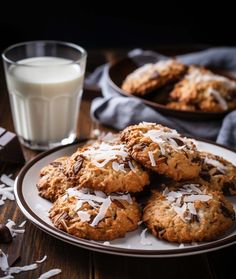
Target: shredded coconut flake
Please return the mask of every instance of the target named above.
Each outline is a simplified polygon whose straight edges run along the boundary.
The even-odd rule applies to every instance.
[[[218,160],[212,159],[206,156],[204,160],[204,163],[207,164],[211,165],[215,167],[221,172],[224,174],[226,173],[227,169],[227,167],[225,166],[220,162]]]
[[[90,221],[91,216],[88,212],[84,211],[77,211],[77,213],[82,223],[83,222]]]
[[[18,227],[20,228],[24,227],[27,221],[27,220],[23,221]]]
[[[22,229],[12,228],[16,226],[15,222],[13,220],[9,219],[8,220],[8,221],[6,225],[10,231],[10,232],[12,236],[13,237],[14,237],[18,234],[26,232],[25,231],[25,229]],[[20,227],[24,226],[21,224],[23,223],[19,224],[23,226]],[[21,226],[17,226],[19,227]]]
[[[221,93],[214,89],[213,88],[209,88],[208,91],[209,95],[212,95],[216,100],[219,104],[223,110],[227,110],[228,109],[228,105],[226,101],[222,96]]]
[[[149,158],[151,163],[151,166],[155,167],[156,165],[155,159],[152,151],[148,151]]]
[[[8,176],[4,174],[2,175],[1,176],[0,180],[6,185],[12,187],[14,187],[14,180],[13,180]]]
[[[182,242],[179,246],[179,248],[184,248],[185,246]]]
[[[151,246],[152,244],[153,243],[149,240],[148,240],[146,236],[147,228],[143,230],[140,235],[141,239],[140,241],[141,245],[147,246]]]
[[[135,168],[130,160],[129,162],[128,160],[128,164],[131,170],[135,173],[136,172]]]
[[[99,211],[98,213],[91,224],[91,226],[95,226],[103,219],[104,219],[106,213],[111,203],[111,200],[109,196],[107,199],[105,199],[101,206]]]
[[[172,208],[181,219],[185,222],[191,220],[191,215],[195,215],[199,217],[201,217],[199,211],[198,213],[195,207],[193,202],[198,201],[206,202],[212,198],[212,196],[208,195],[201,191],[201,189],[197,187],[199,185],[197,184],[186,184],[176,191],[169,191],[167,187],[164,190],[162,194],[166,197],[167,200],[170,204]]]
[[[45,260],[46,262],[47,256],[48,255],[44,255],[44,257],[40,260],[36,260],[36,263],[43,263]]]
[[[0,279],[13,279],[15,278],[11,275],[5,275],[7,276],[0,277]]]
[[[90,220],[90,216],[88,212],[81,210],[80,210],[83,204],[83,203],[87,203],[93,208],[97,210],[98,212],[92,223],[91,222],[90,226],[95,226],[104,218],[107,211],[113,199],[114,200],[124,200],[131,204],[132,203],[132,199],[130,195],[131,194],[124,194],[120,193],[114,194],[108,196],[104,193],[100,191],[95,191],[93,192],[86,188],[85,188],[78,190],[74,188],[69,188],[64,196],[62,196],[62,200],[69,196],[74,196],[77,198],[77,202],[76,202],[73,210],[77,213],[83,223]]]
[[[116,171],[126,172],[124,165],[124,163],[119,163],[114,160],[118,159],[122,159],[124,162],[128,158],[128,154],[126,148],[124,144],[112,144],[107,142],[103,142],[100,144],[95,144],[83,152],[82,155],[90,159],[93,164],[98,168],[102,168],[107,165],[110,161],[114,161],[112,163],[112,168]]]
[[[26,271],[33,270],[39,267],[38,266],[35,262],[34,264],[32,264],[20,267],[18,266],[14,267],[10,267],[7,272],[9,275],[14,274],[15,274]]]
[[[102,243],[105,245],[108,246],[110,245],[110,242],[108,241],[106,241]]]
[[[2,271],[6,271],[9,267],[7,255],[0,249],[0,268]]]
[[[40,275],[41,276],[37,279],[47,279],[52,277],[61,273],[61,269],[52,269]]]

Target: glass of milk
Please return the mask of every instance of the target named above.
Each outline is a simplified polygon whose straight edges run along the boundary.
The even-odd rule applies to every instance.
[[[71,43],[55,41],[31,41],[17,44],[9,47],[2,53],[7,84],[10,100],[15,130],[22,144],[32,149],[45,150],[60,145],[71,143],[75,141],[77,133],[77,127],[79,110],[83,87],[83,82],[85,70],[87,53],[82,47]]]

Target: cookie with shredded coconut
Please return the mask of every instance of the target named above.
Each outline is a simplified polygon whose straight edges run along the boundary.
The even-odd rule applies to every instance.
[[[40,177],[37,186],[39,193],[40,196],[44,198],[48,199],[52,201],[56,200],[60,195],[64,193],[67,188],[73,187],[73,182],[69,180],[68,179],[64,174],[63,171],[64,166],[68,158],[69,157],[62,157],[55,160],[46,166],[42,168],[40,172]]]
[[[232,204],[225,198],[221,192],[217,191],[213,191],[204,185],[187,183],[177,183],[165,188],[163,192],[154,191],[144,210],[143,219],[149,229],[157,238],[164,239],[171,242],[186,243],[206,241],[211,241],[222,235],[224,233],[232,226],[235,220],[235,213]]]
[[[164,174],[169,177],[177,181],[191,179],[198,176],[200,169],[200,160],[197,149],[192,139],[181,136],[177,131],[158,124],[144,122],[137,125],[129,126],[122,132],[121,137],[122,141],[124,141],[131,156],[136,160],[146,167],[160,174]]]
[[[168,84],[179,80],[183,75],[186,71],[187,67],[183,64],[176,60],[171,59],[167,60],[161,60],[154,64],[146,64],[136,70],[127,76],[122,85],[122,89],[131,94],[142,96],[145,95],[155,89],[157,89]]]
[[[134,201],[129,194],[117,194],[107,195],[100,191],[93,191],[85,188],[80,190],[71,188],[66,191],[67,192],[55,202],[50,210],[49,215],[54,225],[58,228],[69,233],[70,234],[82,238],[94,240],[112,240],[117,238],[124,237],[127,232],[132,231],[136,229],[141,218],[141,213],[138,204]]]
[[[149,176],[147,171],[138,163],[131,158],[126,149],[126,147],[123,143],[101,142],[95,142],[94,144],[83,148],[79,148],[70,158],[64,168],[64,173],[70,181],[71,181],[80,188],[88,188],[103,191],[108,194],[114,192],[141,192],[145,186],[149,184]]]
[[[232,163],[221,157],[210,153],[204,152],[200,152],[200,156],[202,160],[202,164],[201,169],[198,180],[199,182],[209,186],[212,190],[216,190],[221,191],[225,194],[228,195],[236,195],[236,167]]]
[[[193,66],[191,66],[185,76],[181,81],[177,83],[171,93],[170,92],[171,102],[166,105],[170,108],[177,109],[194,111],[198,110],[208,112],[219,112],[227,110],[236,108],[236,82],[227,78],[213,73],[207,69]]]

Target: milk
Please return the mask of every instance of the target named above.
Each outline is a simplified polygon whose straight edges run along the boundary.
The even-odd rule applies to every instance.
[[[56,143],[67,138],[74,139],[76,134],[78,111],[81,99],[84,73],[78,64],[74,64],[70,60],[54,57],[36,57],[18,61],[18,65],[11,65],[7,72],[7,83],[9,92],[15,129],[17,133],[25,142],[29,141],[30,143],[35,142],[43,145],[47,143]]]

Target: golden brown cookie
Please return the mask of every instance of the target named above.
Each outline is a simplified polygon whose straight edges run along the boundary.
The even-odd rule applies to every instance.
[[[138,204],[131,198],[129,194],[125,195],[119,194],[113,194],[109,196],[100,191],[93,191],[86,189],[77,190],[71,187],[69,190],[54,203],[50,211],[49,216],[56,227],[77,237],[95,240],[112,240],[117,238],[124,237],[127,232],[132,231],[136,229],[141,218],[141,213]]]
[[[144,186],[149,185],[149,177],[148,172],[143,169],[141,165],[132,159],[129,155],[124,144],[120,143],[97,142],[84,148],[80,148],[71,156],[66,165],[64,165],[64,173],[70,181],[71,181],[80,188],[88,188],[103,191],[108,194],[114,192],[138,192],[143,190]]]
[[[202,165],[198,181],[201,183],[208,185],[212,190],[216,190],[221,191],[225,194],[236,195],[236,168],[233,164],[221,157],[210,153],[204,152],[200,152],[200,156],[202,160]]]
[[[121,133],[121,139],[126,143],[128,151],[132,157],[146,167],[160,174],[164,174],[175,180],[191,179],[198,176],[200,169],[200,159],[195,145],[193,140],[182,136],[175,130],[153,123],[148,123],[144,122],[137,125],[129,126]]]
[[[219,112],[224,111],[228,109],[232,109],[236,108],[236,82],[225,77],[214,74],[210,71],[200,67],[191,66],[185,76],[181,81],[176,84],[174,88],[170,94],[171,99],[170,104],[167,104],[168,107],[176,109],[187,110],[197,110],[209,112]]]
[[[40,178],[37,184],[37,187],[39,191],[39,195],[44,198],[48,199],[52,201],[56,200],[60,195],[64,193],[67,188],[73,187],[73,185],[72,181],[69,181],[67,177],[63,174],[63,169],[68,157],[62,157],[55,160],[48,165],[41,169],[40,174]]]
[[[231,227],[235,220],[235,213],[232,204],[225,198],[221,192],[211,190],[206,186],[198,184],[188,184],[182,183],[182,186],[179,183],[165,188],[163,192],[154,191],[144,210],[143,220],[152,233],[152,234],[161,239],[167,240],[171,242],[186,243],[205,241],[212,241],[227,231]]]
[[[133,72],[127,76],[122,85],[122,89],[131,94],[143,96],[153,90],[173,82],[179,80],[181,76],[186,72],[187,67],[178,61],[170,59],[168,60],[162,60],[154,64],[147,64],[137,69]]]

